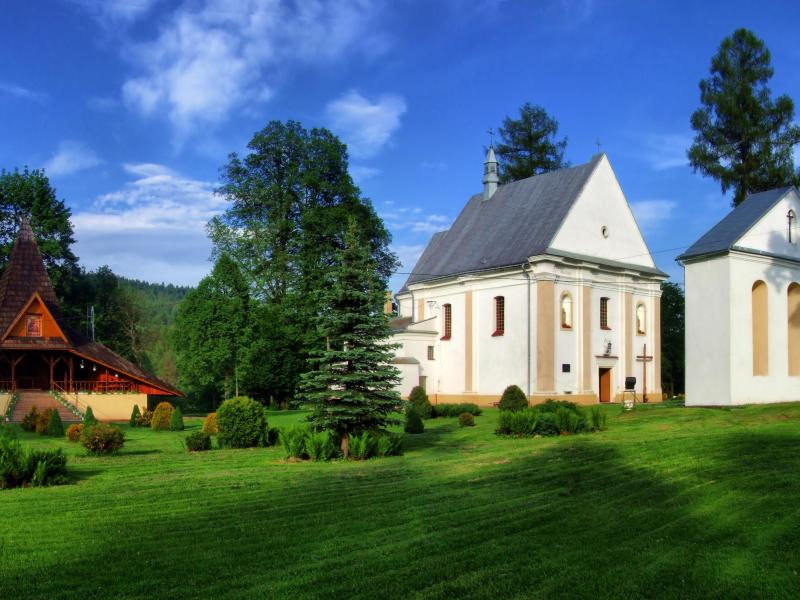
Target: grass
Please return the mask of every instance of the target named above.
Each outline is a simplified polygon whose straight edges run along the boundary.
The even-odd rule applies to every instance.
[[[61,444],[68,453],[73,482],[65,486],[0,491],[0,598],[231,597],[442,597],[797,597],[800,592],[800,405],[779,405],[722,410],[680,408],[649,405],[623,415],[616,406],[607,407],[609,430],[598,434],[538,439],[503,439],[492,435],[498,413],[487,409],[472,428],[459,428],[455,418],[427,421],[425,434],[407,437],[405,456],[357,463],[287,463],[278,448],[187,454],[181,444],[185,433],[126,430],[126,447],[115,457],[86,457],[74,445],[26,434],[20,437],[35,446]],[[272,427],[299,421],[303,414],[271,412]],[[188,430],[200,427],[201,419],[187,419]]]

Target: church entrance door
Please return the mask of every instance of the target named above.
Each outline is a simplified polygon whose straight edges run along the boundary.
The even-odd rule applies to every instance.
[[[599,398],[600,402],[611,402],[611,368],[599,368]]]

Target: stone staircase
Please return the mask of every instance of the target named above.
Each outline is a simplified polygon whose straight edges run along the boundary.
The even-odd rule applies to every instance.
[[[29,412],[32,406],[36,406],[38,412],[51,408],[57,410],[62,421],[65,422],[80,422],[81,418],[51,395],[50,393],[42,390],[31,390],[17,389],[18,397],[11,420],[16,423],[20,422],[25,415]]]

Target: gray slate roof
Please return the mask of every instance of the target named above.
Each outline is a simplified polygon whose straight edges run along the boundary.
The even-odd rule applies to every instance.
[[[795,188],[789,186],[749,195],[744,201],[701,237],[684,252],[675,259],[681,261],[691,258],[722,253],[730,250],[741,237],[764,215],[788,193]]]
[[[573,167],[535,176],[500,186],[490,199],[485,200],[482,193],[471,198],[449,230],[435,234],[426,248],[403,287],[403,291],[411,284],[447,276],[526,263],[528,257],[545,253],[569,211],[603,155],[599,154],[587,163]]]

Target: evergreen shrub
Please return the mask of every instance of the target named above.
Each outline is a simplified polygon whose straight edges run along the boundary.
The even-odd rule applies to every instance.
[[[406,420],[404,428],[404,432],[411,434],[420,434],[424,432],[424,422],[418,413],[411,407],[406,416]]]
[[[111,425],[100,423],[97,424],[84,427],[81,437],[81,442],[87,450],[89,454],[99,455],[104,454],[112,454],[124,446],[124,433],[118,428]]]
[[[129,424],[131,428],[137,427],[139,424],[139,420],[141,416],[140,408],[137,403],[133,408],[130,418]]]
[[[94,425],[98,423],[97,419],[94,417],[92,407],[87,405],[87,409],[84,414],[83,423],[85,427],[92,425]]]
[[[53,437],[64,437],[64,430],[63,423],[60,417],[58,410],[52,410],[50,416],[46,432],[46,435]]]
[[[67,458],[63,453],[61,448],[44,450],[33,450],[22,446],[19,441],[11,435],[0,435],[0,489],[28,486],[39,486],[63,483],[65,479]]]
[[[158,404],[153,412],[152,418],[149,426],[154,430],[159,431],[165,431],[170,430],[171,417],[174,411],[174,408],[172,404],[168,402],[162,402]]]
[[[414,409],[421,418],[426,419],[432,418],[434,415],[434,410],[424,389],[420,386],[415,386],[411,391],[409,397],[410,409]]]
[[[528,408],[528,401],[524,392],[516,385],[511,385],[506,388],[503,393],[499,402],[499,407],[501,411],[518,411]]]
[[[53,412],[57,412],[52,408],[48,408],[38,414],[35,430],[37,434],[44,435],[48,435],[48,431]]]
[[[67,440],[71,442],[76,442],[80,441],[80,440],[84,426],[82,423],[75,423],[68,426],[66,433]]]
[[[302,459],[307,456],[306,452],[307,436],[310,432],[309,428],[305,426],[288,426],[280,429],[279,438],[282,446],[288,459]]]
[[[195,431],[188,435],[184,441],[189,452],[206,451],[211,449],[211,437],[206,431]]]
[[[482,411],[477,404],[471,403],[443,403],[432,406],[436,417],[458,417],[464,413],[468,413],[474,416],[478,416],[482,414]]]
[[[36,425],[38,421],[38,413],[37,409],[35,405],[32,405],[28,413],[24,416],[21,422],[21,426],[23,430],[27,431],[32,432],[36,430]]]
[[[220,445],[233,448],[243,448],[267,445],[268,441],[268,432],[267,411],[260,403],[247,396],[240,396],[225,400],[216,412],[216,419]]]
[[[172,431],[183,431],[185,427],[183,419],[182,411],[180,406],[176,406],[171,415],[170,420],[170,424],[169,429]]]
[[[332,433],[325,431],[315,431],[309,428],[305,433],[304,447],[305,453],[311,460],[318,461],[328,461],[338,456],[339,452],[337,441]]]
[[[471,427],[475,425],[474,416],[470,413],[466,413],[466,412],[459,415],[458,419],[460,427]]]
[[[216,435],[218,432],[216,417],[216,413],[212,412],[207,415],[205,419],[203,424],[202,431],[210,435]]]

